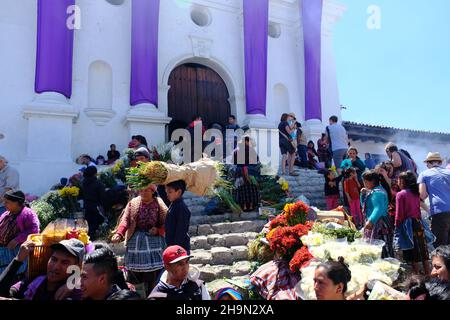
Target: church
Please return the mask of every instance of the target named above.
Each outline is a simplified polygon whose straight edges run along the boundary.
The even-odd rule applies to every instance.
[[[207,127],[214,123],[226,125],[229,115],[235,115],[238,123],[253,128],[276,129],[282,113],[295,113],[308,135],[317,141],[331,115],[341,115],[333,49],[333,26],[345,12],[345,7],[334,0],[93,0],[3,0],[0,15],[0,136],[0,152],[21,174],[21,189],[40,196],[62,177],[70,175],[80,169],[74,160],[81,154],[104,155],[113,142],[122,151],[134,134],[144,135],[152,146],[169,141],[173,129],[186,127],[194,115],[200,115]]]

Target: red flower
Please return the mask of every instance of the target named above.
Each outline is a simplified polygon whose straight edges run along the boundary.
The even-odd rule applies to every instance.
[[[279,215],[274,219],[270,222],[270,230],[272,230],[278,227],[283,227],[287,226],[287,222],[286,217],[284,214],[280,214],[282,215]]]
[[[310,261],[314,258],[311,254],[306,246],[304,246],[298,250],[290,262],[289,266],[291,271],[294,272],[300,272],[300,270],[304,267],[308,266]]]

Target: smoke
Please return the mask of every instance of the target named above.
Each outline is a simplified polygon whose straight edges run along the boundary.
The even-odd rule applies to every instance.
[[[429,152],[440,152],[441,156],[444,160],[444,164],[446,165],[447,161],[450,157],[450,144],[443,141],[425,140],[421,138],[412,138],[401,133],[399,133],[392,137],[391,141],[395,143],[399,149],[403,149],[409,152],[416,163],[418,168],[418,171],[421,172],[427,169],[427,168],[423,161],[425,159]]]

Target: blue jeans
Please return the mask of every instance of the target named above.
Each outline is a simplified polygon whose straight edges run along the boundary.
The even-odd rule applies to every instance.
[[[308,167],[307,148],[307,146],[303,145],[298,145],[297,148],[297,150],[299,158],[301,165],[302,168],[304,168]]]
[[[6,213],[6,208],[4,206],[0,206],[0,215],[4,213],[5,211]]]

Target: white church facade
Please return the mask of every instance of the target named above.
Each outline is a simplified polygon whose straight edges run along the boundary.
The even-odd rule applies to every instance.
[[[282,113],[294,112],[312,137],[322,133],[330,115],[341,115],[333,49],[333,27],[346,8],[333,0],[312,0],[321,3],[318,35],[313,39],[305,32],[311,28],[303,19],[310,19],[314,24],[314,16],[308,16],[303,10],[309,0],[261,0],[267,2],[267,15],[262,37],[249,36],[249,30],[259,30],[258,11],[265,7],[253,9],[253,0],[4,0],[0,14],[0,132],[0,153],[20,172],[22,190],[41,195],[61,177],[70,175],[78,170],[75,160],[80,154],[105,155],[112,142],[121,150],[125,148],[132,135],[140,134],[146,137],[150,145],[157,145],[169,140],[170,130],[190,122],[190,117],[197,113],[211,122],[223,123],[231,113],[235,115],[238,123],[257,128],[276,128]],[[61,10],[55,13],[55,3],[65,2],[64,19],[73,22],[74,29],[57,34],[56,28],[61,28]],[[151,12],[139,11],[138,2],[145,8],[153,8]],[[320,54],[315,56],[311,47],[318,44]],[[257,45],[268,48],[265,53],[255,49]],[[152,23],[155,29],[152,34],[148,29]]]

